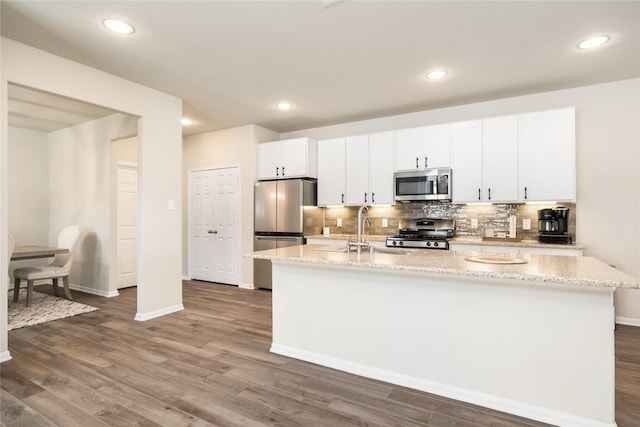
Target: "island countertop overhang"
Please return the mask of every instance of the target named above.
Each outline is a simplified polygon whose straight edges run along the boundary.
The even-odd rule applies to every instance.
[[[576,257],[547,255],[525,254],[519,255],[527,263],[502,265],[474,263],[465,259],[468,254],[452,251],[437,251],[415,250],[410,255],[402,254],[374,253],[336,252],[322,250],[324,245],[303,245],[255,252],[251,256],[258,259],[269,259],[274,262],[320,264],[385,270],[390,271],[426,273],[470,277],[475,277],[529,281],[552,285],[585,286],[604,288],[640,288],[637,280],[593,257],[582,256]]]

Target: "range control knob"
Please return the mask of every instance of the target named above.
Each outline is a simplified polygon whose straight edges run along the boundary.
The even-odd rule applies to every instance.
[[[428,247],[432,246],[431,245],[431,242],[427,242],[426,245]]]
[[[392,243],[393,246],[396,246],[397,244],[396,240],[395,242],[394,240]]]
[[[403,246],[403,242],[401,240],[399,243],[399,246]]]
[[[434,242],[433,245],[434,247],[438,247],[439,245],[439,243],[438,242]]]

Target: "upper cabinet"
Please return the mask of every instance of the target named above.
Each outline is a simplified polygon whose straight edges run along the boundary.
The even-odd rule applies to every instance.
[[[393,189],[393,160],[394,140],[392,131],[374,134],[347,138],[346,143],[346,169],[347,173],[345,205],[369,205],[394,204]]]
[[[257,174],[259,180],[298,178],[318,178],[317,141],[310,138],[305,137],[258,144],[258,170]]]
[[[560,109],[519,115],[518,136],[518,193],[520,201],[575,201],[575,108],[570,108]]]
[[[317,198],[318,206],[337,205],[342,205],[345,203],[346,183],[345,160],[345,138],[337,138],[333,139],[323,140],[318,141],[318,171]]]
[[[506,202],[512,202],[517,200],[518,142],[518,119],[516,115],[482,120],[482,169],[483,201],[495,203]]]
[[[337,205],[350,205],[357,206],[365,204],[369,205],[394,204],[393,193],[393,132],[382,133],[344,138],[338,138],[318,141],[318,206]]]
[[[454,203],[458,203],[477,202],[482,200],[482,176],[483,172],[482,157],[483,146],[482,145],[482,121],[476,120],[477,121],[462,122],[451,124],[452,190],[453,194],[452,197]]]
[[[395,132],[395,171],[401,171],[442,167],[450,167],[450,125],[448,124],[430,126],[399,130]]]

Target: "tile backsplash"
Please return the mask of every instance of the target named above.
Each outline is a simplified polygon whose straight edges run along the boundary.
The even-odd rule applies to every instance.
[[[517,236],[527,240],[536,240],[538,232],[538,209],[553,208],[560,206],[569,207],[569,232],[576,242],[576,213],[575,204],[569,203],[531,205],[525,204],[464,205],[438,202],[414,202],[410,203],[400,203],[396,205],[387,207],[369,207],[369,216],[373,226],[365,231],[369,234],[376,235],[392,235],[397,234],[399,226],[399,220],[424,217],[439,218],[451,218],[456,219],[456,237],[483,237],[487,229],[492,229],[497,233],[502,231],[509,232],[509,215],[516,215],[517,223]],[[325,208],[324,227],[330,227],[331,234],[355,234],[357,230],[357,217],[358,207],[340,207],[338,208]],[[531,219],[531,230],[522,230],[523,219]],[[477,219],[477,228],[472,228],[472,219]],[[383,219],[387,219],[388,227],[382,227]],[[338,219],[342,219],[342,227],[337,227]]]

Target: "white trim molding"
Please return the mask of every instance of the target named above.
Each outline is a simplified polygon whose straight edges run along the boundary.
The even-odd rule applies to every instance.
[[[616,324],[631,326],[640,327],[640,319],[638,318],[622,317],[618,316],[615,320]]]
[[[168,307],[158,310],[147,313],[136,313],[135,320],[140,321],[145,321],[173,313],[184,310],[183,304],[179,304],[172,306]]]
[[[0,354],[0,363],[2,363],[11,360],[12,358],[9,351],[8,350],[1,353]]]
[[[110,291],[97,289],[85,286],[73,284],[69,284],[70,289],[79,291],[91,294],[110,298],[113,297],[119,296],[118,290]]]

